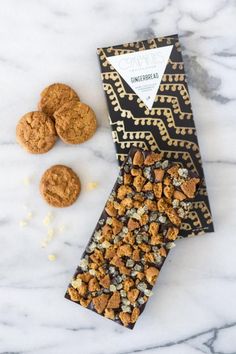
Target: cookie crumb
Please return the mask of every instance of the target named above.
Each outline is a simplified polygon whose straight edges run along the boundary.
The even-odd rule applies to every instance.
[[[27,220],[31,220],[33,216],[33,214],[30,210],[27,214]]]
[[[55,235],[55,230],[53,228],[49,228],[47,234],[47,236],[48,240],[52,240]]]
[[[96,182],[90,182],[88,183],[87,184],[87,189],[89,190],[93,190],[97,188],[98,187],[98,183]]]
[[[25,186],[29,186],[32,181],[32,178],[30,177],[25,177],[23,180],[23,182]]]
[[[47,232],[47,236],[41,241],[41,246],[42,248],[46,248],[50,242],[54,238],[55,234],[55,230],[53,228],[49,228]]]
[[[62,225],[59,225],[58,230],[60,233],[63,233],[66,227],[64,224],[60,224]]]
[[[46,248],[48,244],[48,243],[45,239],[40,242],[42,243],[40,243],[42,248]]]
[[[48,256],[48,260],[52,262],[56,260],[56,258],[57,258],[55,254],[49,254]]]
[[[19,222],[19,226],[23,228],[24,227],[28,225],[26,224],[28,224],[26,220],[22,220]]]
[[[53,215],[52,212],[48,212],[44,219],[43,220],[43,224],[45,225],[49,225],[53,219]]]

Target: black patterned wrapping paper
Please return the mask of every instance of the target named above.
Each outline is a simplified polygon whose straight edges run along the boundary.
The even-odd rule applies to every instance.
[[[157,38],[98,49],[98,55],[101,67],[101,75],[108,106],[110,123],[119,163],[122,164],[131,146],[135,146],[157,152],[163,152],[165,157],[170,160],[179,162],[195,172],[200,176],[202,183],[188,219],[182,224],[180,238],[203,234],[207,232],[214,232],[213,224],[207,192],[201,158],[191,105],[178,35]],[[136,52],[165,46],[173,44],[173,47],[152,108],[148,108],[107,60],[111,56]]]

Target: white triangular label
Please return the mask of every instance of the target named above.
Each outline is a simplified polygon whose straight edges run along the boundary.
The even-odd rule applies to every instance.
[[[127,83],[131,88],[139,97],[150,110],[153,105],[155,98],[157,92],[169,58],[173,47],[172,45],[131,53],[112,56],[107,57],[108,61],[122,77]]]

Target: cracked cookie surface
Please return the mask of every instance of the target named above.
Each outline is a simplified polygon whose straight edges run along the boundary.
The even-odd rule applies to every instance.
[[[55,165],[50,168],[46,170],[41,179],[40,184],[40,191],[43,197],[48,204],[55,207],[66,207],[71,205],[75,202],[79,195],[81,190],[79,177],[76,174],[72,169],[66,166],[62,165]]]
[[[48,115],[43,112],[34,111],[25,114],[20,120],[17,125],[16,130],[16,137],[19,144],[27,151],[34,154],[38,154],[45,153],[51,149],[54,145],[56,141],[57,136],[54,124],[52,120]]]
[[[56,130],[59,136],[65,143],[74,144],[79,144],[84,142],[93,136],[96,130],[97,125],[95,113],[93,111],[89,106],[79,101],[74,100],[66,103],[57,111],[55,112],[54,116],[56,124],[55,123]]]
[[[38,105],[39,110],[41,110],[51,116],[53,116],[54,112],[60,108],[63,104],[72,100],[79,100],[79,98],[77,94],[72,88],[67,85],[60,83],[55,83],[45,88],[41,93],[41,97],[40,101]]]

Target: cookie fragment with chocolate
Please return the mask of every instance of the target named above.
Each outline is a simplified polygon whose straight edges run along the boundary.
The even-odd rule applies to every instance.
[[[191,207],[189,199],[194,197],[200,181],[196,175],[176,164],[161,160],[163,156],[150,152],[145,152],[137,148],[132,148],[126,160],[121,169],[120,174],[107,201],[104,209],[78,267],[65,295],[66,298],[88,308],[93,311],[126,327],[133,328],[137,320],[144,309],[169,251],[173,246],[178,235],[181,222],[188,214]],[[179,199],[175,198],[176,194],[182,196]]]

